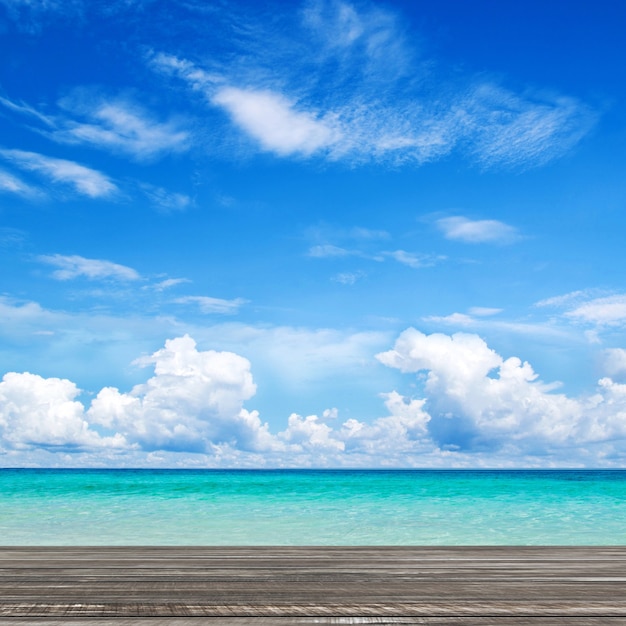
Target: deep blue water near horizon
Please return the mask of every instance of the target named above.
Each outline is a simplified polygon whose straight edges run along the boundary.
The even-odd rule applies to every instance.
[[[626,471],[618,470],[182,470],[152,469],[0,469],[0,545],[425,545],[626,545]]]

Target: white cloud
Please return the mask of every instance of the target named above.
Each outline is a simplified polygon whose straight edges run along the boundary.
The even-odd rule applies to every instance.
[[[444,316],[429,316],[423,317],[424,321],[440,323],[455,326],[461,326],[465,327],[474,325],[476,321],[474,318],[466,314],[457,312]]]
[[[43,448],[75,451],[95,447],[123,447],[125,443],[121,436],[102,437],[91,428],[85,418],[83,405],[75,399],[80,392],[74,383],[68,380],[53,378],[45,378],[29,373],[11,373],[6,374],[0,383],[0,448]]]
[[[471,129],[471,151],[481,164],[488,166],[501,163],[513,165],[542,164],[566,152],[586,134],[595,121],[595,116],[588,108],[573,98],[546,94],[515,94],[495,84],[485,83],[476,86],[458,106],[457,113]]]
[[[353,251],[330,244],[323,244],[321,245],[316,245],[311,247],[308,252],[308,256],[316,258],[338,257],[348,256],[355,253]]]
[[[76,255],[65,256],[58,254],[53,255],[43,255],[38,257],[39,261],[60,268],[53,272],[52,276],[59,280],[69,280],[83,276],[91,280],[98,280],[109,279],[125,281],[130,281],[139,280],[140,276],[136,270],[126,266],[114,263],[110,261],[86,258]]]
[[[344,443],[337,439],[331,427],[324,423],[315,414],[305,417],[295,414],[291,414],[288,419],[287,429],[279,434],[280,439],[295,447],[296,452],[317,452],[318,450],[335,451],[344,451]]]
[[[501,309],[482,307],[473,307],[469,309],[469,314],[456,312],[445,316],[426,316],[422,319],[425,321],[446,324],[446,325],[466,327],[485,325],[484,321],[478,318],[490,317],[501,312]],[[539,327],[531,325],[516,325],[515,323],[499,322],[495,323],[489,322],[490,327],[497,327],[506,328],[511,331],[531,333],[539,332]]]
[[[115,184],[106,176],[100,172],[71,161],[49,157],[36,153],[19,150],[12,150],[4,149],[0,151],[0,155],[22,169],[36,172],[55,182],[69,184],[79,193],[94,198],[111,196],[118,190]]]
[[[621,348],[605,349],[604,352],[604,368],[607,374],[612,377],[623,377],[626,373],[626,350]]]
[[[331,277],[332,281],[345,285],[353,285],[362,278],[366,276],[365,272],[358,271],[356,272],[345,272],[339,273]]]
[[[162,291],[178,285],[193,282],[189,279],[183,278],[172,278],[168,279],[165,279],[155,284],[154,288],[159,291]]]
[[[502,222],[495,220],[471,220],[462,216],[454,216],[452,217],[438,219],[436,222],[437,227],[442,231],[447,239],[462,241],[468,243],[502,243],[509,242],[516,238],[517,234],[516,229]]]
[[[425,408],[431,416],[429,431],[435,441],[443,448],[476,452],[483,450],[495,451],[505,449],[511,454],[531,454],[548,455],[559,448],[575,455],[577,447],[602,442],[613,447],[626,435],[626,397],[621,386],[609,379],[599,381],[598,393],[591,397],[575,399],[554,392],[555,386],[542,383],[530,365],[516,357],[504,359],[476,335],[459,333],[451,336],[440,334],[425,335],[414,329],[409,329],[400,335],[393,350],[378,354],[380,362],[404,372],[427,372],[424,387],[426,398]]]
[[[0,192],[5,192],[14,193],[26,197],[34,197],[40,195],[40,192],[17,177],[5,171],[0,170]]]
[[[163,212],[168,213],[176,211],[186,211],[192,204],[192,199],[188,195],[169,191],[157,186],[143,184],[141,187],[143,191],[157,209]]]
[[[82,0],[2,0],[0,3],[6,7],[8,17],[14,21],[19,29],[30,34],[38,33],[49,20],[56,18],[60,18],[66,21],[84,15],[84,5]]]
[[[233,323],[228,323],[210,327],[195,328],[193,333],[206,344],[219,345],[221,349],[229,350],[245,354],[258,366],[264,369],[265,375],[277,381],[277,388],[283,392],[295,392],[295,398],[308,394],[324,380],[324,385],[362,385],[362,389],[369,388],[380,380],[380,370],[372,356],[390,342],[391,335],[387,332],[346,330],[326,328],[315,329],[284,326],[267,327]]]
[[[498,308],[488,307],[472,307],[468,310],[470,314],[480,317],[489,317],[501,313],[502,309]]]
[[[308,1],[296,24],[289,10],[276,17],[282,22],[281,35],[247,17],[234,17],[237,45],[225,64],[211,58],[206,70],[185,59],[165,54],[153,54],[149,60],[155,70],[183,80],[194,91],[204,94],[205,101],[226,110],[237,127],[258,143],[261,149],[282,156],[310,157],[314,155],[355,164],[368,161],[421,164],[440,159],[457,152],[480,166],[524,168],[538,166],[567,152],[589,131],[597,116],[588,106],[573,98],[537,90],[517,93],[482,75],[464,76],[455,84],[438,60],[418,56],[414,32],[409,40],[402,14],[374,6],[331,0]]]
[[[390,239],[391,235],[387,231],[381,230],[370,229],[361,227],[355,227],[348,232],[348,236],[355,239],[366,240],[385,240]]]
[[[622,294],[618,294],[610,296],[598,298],[580,304],[573,309],[565,313],[566,317],[576,321],[590,323],[600,326],[623,326],[626,322],[626,295]]]
[[[247,302],[245,299],[239,298],[229,300],[205,296],[185,296],[172,301],[179,304],[196,304],[204,314],[224,314],[228,315],[237,313],[240,307]]]
[[[176,76],[184,80],[191,86],[193,90],[207,93],[216,86],[225,84],[224,78],[221,74],[211,73],[199,68],[189,61],[165,53],[159,52],[148,55],[148,63],[157,71],[169,75]]]
[[[578,290],[576,291],[561,295],[548,298],[535,303],[535,306],[540,307],[552,307],[559,308],[574,303],[583,301],[588,299],[590,292],[587,290]]]
[[[604,377],[593,396],[572,399],[539,381],[531,366],[515,357],[504,359],[475,334],[425,335],[412,328],[401,334],[393,349],[377,355],[381,363],[407,373],[427,373],[422,379],[424,398],[408,398],[395,391],[382,394],[388,415],[366,422],[352,417],[340,423],[337,409],[326,409],[321,416],[291,414],[284,429],[273,435],[256,412],[243,407],[257,392],[248,360],[232,352],[200,351],[189,335],[166,341],[165,347],[137,361],[141,365],[154,367],[154,375],[125,394],[112,386],[101,389],[87,410],[77,399],[80,390],[71,381],[9,372],[0,384],[0,450],[14,454],[36,450],[58,450],[78,458],[88,450],[92,461],[119,463],[131,459],[147,464],[146,452],[161,451],[181,455],[179,461],[185,463],[190,453],[203,455],[203,464],[294,466],[462,466],[498,464],[606,464],[626,456],[626,386]]]
[[[379,464],[402,465],[402,458],[419,459],[419,455],[433,453],[434,447],[428,431],[428,424],[431,418],[424,409],[424,400],[407,399],[394,391],[389,393],[381,394],[390,413],[388,417],[378,418],[371,425],[352,418],[343,423],[340,434],[345,444],[345,451],[351,455],[361,453],[377,459]]]
[[[263,149],[283,156],[297,154],[306,156],[332,145],[340,138],[340,134],[332,123],[306,111],[298,111],[295,104],[280,94],[269,91],[262,91],[227,87],[219,89],[213,98],[213,102],[227,110],[234,122],[259,142]]]
[[[412,253],[402,250],[396,250],[382,253],[386,256],[392,258],[402,264],[417,269],[427,267],[431,267],[436,264],[437,261],[446,258],[444,257],[434,257],[430,255],[423,255]]]
[[[47,126],[54,127],[54,121],[49,117],[42,114],[34,108],[23,102],[18,103],[10,100],[9,98],[0,97],[0,104],[10,111],[14,113],[35,119]]]
[[[256,390],[250,371],[250,363],[241,356],[229,352],[197,351],[195,342],[188,336],[166,341],[166,345],[151,356],[138,360],[141,365],[154,364],[155,375],[144,384],[136,386],[128,395],[110,387],[102,389],[92,403],[87,413],[90,421],[120,433],[130,442],[134,442],[148,450],[157,449],[210,452],[212,445],[225,443],[242,450],[261,450],[272,446],[267,426],[261,423],[256,412],[249,412],[243,408],[243,403],[254,395]]]
[[[158,122],[137,105],[121,100],[106,100],[101,98],[94,104],[94,96],[78,91],[72,96],[61,101],[61,105],[72,114],[81,115],[91,121],[83,122],[66,119],[57,121],[61,128],[49,133],[50,138],[61,143],[86,143],[102,149],[108,149],[128,154],[139,160],[150,159],[164,153],[187,150],[190,138],[189,132],[180,129],[180,124],[174,121]]]

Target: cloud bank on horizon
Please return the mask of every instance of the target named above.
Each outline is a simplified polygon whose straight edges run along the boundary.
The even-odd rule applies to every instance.
[[[177,461],[210,466],[331,467],[462,467],[477,463],[517,464],[522,460],[530,467],[567,462],[576,466],[596,459],[619,462],[626,450],[626,387],[607,376],[599,380],[595,394],[573,399],[539,380],[531,365],[516,357],[502,358],[477,335],[465,333],[427,335],[411,327],[400,335],[392,349],[376,355],[380,363],[405,373],[426,375],[423,384],[424,397],[411,398],[394,391],[379,394],[389,414],[367,423],[354,418],[341,420],[336,408],[328,408],[320,415],[289,415],[284,430],[273,433],[257,412],[243,407],[256,393],[249,360],[231,352],[201,351],[189,335],[167,340],[164,347],[137,363],[154,368],[154,375],[125,394],[114,387],[103,387],[87,406],[77,399],[81,392],[73,381],[24,373],[7,372],[0,383],[0,449],[8,459],[21,458],[33,463],[117,462],[146,465],[148,453],[151,465]],[[607,356],[613,372],[626,372],[626,350],[613,350]]]
[[[480,0],[467,6],[448,0],[429,7],[402,1],[307,0],[293,4],[237,1],[215,5],[136,0],[110,3],[0,0],[0,76],[0,261],[4,268],[0,292],[0,465],[323,466],[619,466],[626,459],[626,303],[623,255],[626,71],[613,61],[624,45],[625,8],[606,0],[559,7],[532,0],[521,6]]]

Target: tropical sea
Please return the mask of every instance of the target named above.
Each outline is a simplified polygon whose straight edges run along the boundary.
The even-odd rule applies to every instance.
[[[370,470],[258,470],[0,469],[0,545],[425,545],[626,545],[626,471],[614,470]]]

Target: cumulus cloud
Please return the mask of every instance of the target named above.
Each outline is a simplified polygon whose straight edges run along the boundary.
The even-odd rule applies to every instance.
[[[85,418],[83,405],[75,399],[80,392],[74,383],[68,380],[56,378],[45,378],[25,372],[26,373],[7,373],[0,383],[0,448],[40,448],[75,451],[96,447],[122,447],[126,444],[122,436],[102,437],[92,429]]]
[[[606,349],[603,354],[604,358],[604,368],[607,374],[613,378],[626,376],[626,350],[621,348],[614,348],[610,349]]]
[[[557,448],[570,450],[595,442],[623,438],[626,433],[626,423],[623,419],[625,408],[621,387],[608,378],[600,380],[598,393],[592,397],[575,399],[554,392],[555,386],[541,382],[529,363],[514,357],[505,359],[492,350],[478,335],[458,333],[451,336],[440,334],[426,335],[414,329],[408,329],[399,337],[393,350],[379,354],[378,359],[384,364],[404,372],[425,372],[424,390],[426,394],[425,408],[430,415],[429,432],[440,447],[461,451],[500,450],[506,448],[511,452],[545,454]]]
[[[91,280],[99,280],[108,279],[126,281],[132,281],[139,280],[140,276],[137,271],[129,267],[111,262],[106,260],[90,259],[77,255],[71,255],[67,256],[58,254],[52,255],[43,255],[38,257],[39,261],[59,268],[52,273],[53,278],[64,281],[81,277],[85,277]]]
[[[256,391],[247,359],[230,352],[198,351],[194,340],[188,336],[166,341],[165,347],[138,362],[144,365],[154,365],[154,376],[144,384],[136,386],[130,393],[122,393],[116,388],[103,388],[92,403],[87,414],[90,421],[121,433],[128,441],[137,443],[144,449],[158,449],[206,452],[211,450],[211,445],[224,443],[243,450],[260,450],[272,445],[267,425],[262,424],[256,412],[250,412],[243,408],[243,403],[254,395]]]
[[[370,424],[351,418],[342,424],[341,436],[344,441],[345,449],[348,454],[362,454],[379,459],[380,464],[403,464],[402,459],[412,458],[414,463],[417,455],[433,453],[434,447],[427,428],[431,417],[424,409],[425,400],[404,398],[397,391],[381,394],[390,415],[386,417],[379,418]]]
[[[70,185],[79,193],[92,198],[107,197],[113,195],[119,188],[106,176],[98,171],[68,160],[53,158],[36,153],[19,150],[1,149],[0,156],[11,162],[19,168],[29,171],[33,171],[56,183],[62,183]]]
[[[509,242],[515,239],[517,235],[516,229],[511,226],[497,220],[471,220],[462,216],[454,216],[452,217],[438,219],[436,222],[437,227],[441,230],[447,239],[462,241],[468,243],[504,243]]]
[[[117,457],[163,451],[173,454],[200,454],[207,464],[294,466],[457,466],[513,464],[601,465],[621,462],[626,454],[626,385],[607,377],[601,379],[594,394],[573,399],[540,381],[530,364],[515,357],[503,358],[475,334],[425,334],[410,328],[399,336],[393,349],[378,354],[378,360],[389,367],[416,376],[421,391],[412,398],[395,391],[380,394],[387,414],[368,422],[352,417],[342,420],[336,407],[315,415],[290,414],[283,429],[273,434],[256,411],[244,407],[257,391],[248,359],[229,351],[199,350],[194,340],[187,335],[166,341],[165,346],[136,363],[154,368],[152,377],[125,393],[114,387],[103,387],[87,409],[78,399],[80,391],[72,381],[26,373],[7,373],[0,384],[0,452],[13,454],[33,449],[77,454],[115,451]],[[615,360],[614,372],[624,371],[624,350],[607,352],[607,362]]]
[[[344,451],[344,443],[337,438],[332,428],[325,423],[316,415],[312,415],[305,417],[295,414],[291,414],[288,419],[288,425],[286,430],[279,434],[280,438],[288,443],[293,444],[296,452],[322,450],[329,451],[333,450],[340,451]]]

